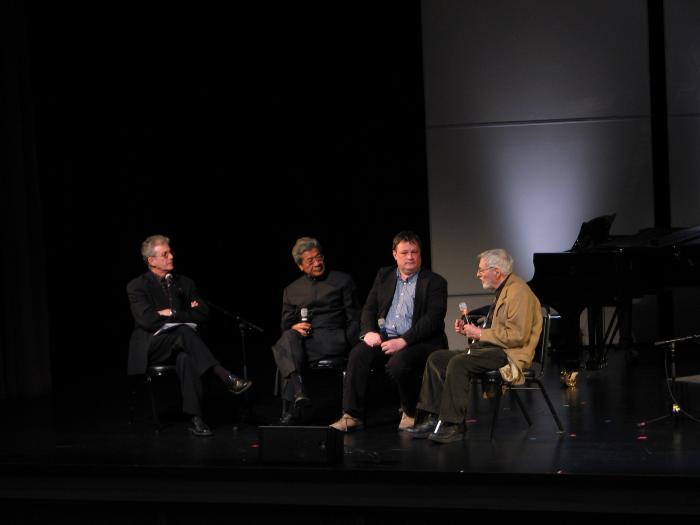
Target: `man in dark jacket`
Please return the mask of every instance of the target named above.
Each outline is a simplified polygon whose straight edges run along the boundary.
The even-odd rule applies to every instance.
[[[302,373],[307,363],[329,357],[346,355],[350,347],[356,343],[359,337],[360,306],[357,297],[355,284],[351,276],[339,271],[328,271],[320,243],[312,237],[303,237],[297,240],[292,250],[292,258],[304,274],[286,287],[283,294],[281,337],[271,349],[280,374],[281,395],[289,407],[280,420],[282,424],[291,424],[297,421],[300,408],[310,402],[302,381]]]
[[[332,427],[344,432],[362,429],[364,425],[362,419],[365,407],[367,386],[370,372],[375,361],[382,358],[385,362],[385,368],[389,376],[397,385],[401,402],[402,417],[398,430],[405,430],[413,426],[418,395],[423,371],[427,358],[431,353],[447,344],[444,323],[447,305],[447,281],[439,275],[421,267],[421,240],[414,232],[402,231],[393,238],[392,253],[397,265],[379,270],[362,311],[361,322],[361,341],[351,351],[348,364],[343,399],[343,416]]]
[[[183,411],[191,416],[189,430],[196,436],[210,436],[212,432],[201,416],[202,376],[209,371],[223,382],[231,393],[239,394],[251,387],[251,382],[235,375],[222,367],[197,332],[197,326],[207,319],[209,308],[198,294],[194,281],[184,276],[174,274],[174,257],[168,237],[158,235],[148,237],[142,244],[141,254],[149,270],[127,284],[127,293],[135,324],[129,345],[128,374],[143,374],[149,365],[175,362],[183,399]]]

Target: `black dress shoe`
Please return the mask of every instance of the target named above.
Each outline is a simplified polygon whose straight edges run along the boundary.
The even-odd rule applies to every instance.
[[[279,424],[285,426],[298,424],[299,420],[299,416],[296,410],[291,410],[284,412],[279,421]]]
[[[437,415],[431,413],[419,424],[417,424],[412,427],[405,430],[411,436],[416,439],[425,439],[434,431],[438,421]]]
[[[295,396],[294,403],[294,408],[300,408],[307,407],[311,404],[311,400],[306,394],[302,388]]]
[[[433,433],[432,433],[427,437],[432,441],[438,443],[450,443],[464,440],[467,436],[466,424],[462,423],[458,424],[442,422]]]
[[[293,372],[289,379],[289,386],[293,389],[294,395],[294,402],[293,404],[294,408],[301,408],[309,406],[312,403],[305,391],[301,375],[297,372]]]
[[[252,381],[235,376],[229,376],[230,381],[228,387],[228,391],[232,393],[237,395],[242,393],[249,389],[252,385]]]
[[[194,435],[204,437],[210,436],[213,434],[210,428],[202,418],[198,416],[193,416],[188,427],[189,431]]]

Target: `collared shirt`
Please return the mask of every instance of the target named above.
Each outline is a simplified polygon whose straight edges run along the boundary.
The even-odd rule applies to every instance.
[[[387,314],[386,322],[387,334],[389,338],[399,337],[405,333],[411,328],[414,309],[414,304],[418,274],[418,271],[406,279],[402,279],[401,275],[398,269],[396,270],[397,282],[391,306]]]

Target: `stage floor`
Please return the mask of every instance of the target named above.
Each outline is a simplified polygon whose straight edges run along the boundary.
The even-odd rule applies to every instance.
[[[504,399],[494,442],[489,439],[492,401],[475,399],[469,422],[469,440],[442,446],[397,432],[398,412],[392,401],[370,411],[367,430],[345,436],[341,463],[264,463],[260,460],[259,425],[276,424],[280,404],[259,381],[250,395],[251,411],[247,412],[241,398],[221,402],[230,415],[209,418],[216,435],[206,438],[192,437],[186,430],[186,420],[172,413],[167,426],[155,435],[149,420],[140,418],[134,426],[127,425],[127,388],[117,389],[110,394],[96,394],[83,403],[49,400],[4,405],[5,422],[0,437],[0,497],[18,523],[37,521],[72,502],[77,522],[136,523],[135,515],[157,516],[161,522],[178,523],[187,516],[225,517],[234,503],[237,514],[251,518],[281,516],[293,508],[308,520],[339,522],[387,522],[395,518],[403,523],[425,521],[427,515],[455,522],[467,509],[478,514],[566,512],[566,521],[626,516],[637,518],[700,514],[700,500],[696,486],[700,472],[700,423],[671,414],[670,398],[666,387],[663,350],[645,348],[632,360],[628,352],[612,350],[606,369],[580,372],[576,388],[563,387],[559,379],[560,366],[553,363],[545,383],[566,431],[560,434],[539,392],[522,396],[534,422],[528,427],[516,404]],[[678,377],[700,371],[696,347],[678,352]],[[691,414],[700,414],[700,385],[690,383],[684,391],[680,406]],[[115,520],[93,521],[95,509],[106,506]],[[666,415],[666,419],[640,429],[638,423]],[[158,507],[168,503],[167,512]]]

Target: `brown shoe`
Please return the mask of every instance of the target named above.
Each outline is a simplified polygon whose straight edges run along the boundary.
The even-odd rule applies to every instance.
[[[413,427],[415,423],[415,418],[407,415],[404,411],[397,429],[400,431],[405,431],[408,429]]]
[[[339,420],[329,426],[342,432],[351,432],[363,429],[364,425],[362,421],[348,414],[344,413],[342,417]]]

